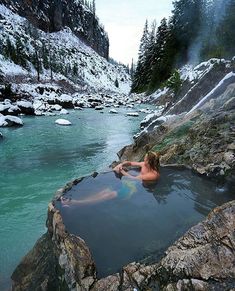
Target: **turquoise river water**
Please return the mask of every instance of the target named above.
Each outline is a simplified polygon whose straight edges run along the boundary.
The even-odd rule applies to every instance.
[[[0,159],[1,163],[0,178],[0,290],[8,290],[10,282],[10,276],[22,257],[31,249],[36,241],[46,230],[45,224],[48,204],[56,190],[72,179],[89,174],[94,171],[101,171],[106,170],[113,160],[117,160],[117,153],[123,146],[132,142],[132,137],[139,129],[139,123],[146,116],[141,112],[139,117],[129,117],[125,115],[128,110],[119,108],[119,114],[109,114],[106,108],[103,114],[90,108],[82,111],[70,111],[69,115],[64,116],[38,117],[22,117],[25,126],[18,128],[0,128],[4,137],[0,142]],[[60,117],[72,121],[72,126],[66,127],[57,125],[53,122]]]

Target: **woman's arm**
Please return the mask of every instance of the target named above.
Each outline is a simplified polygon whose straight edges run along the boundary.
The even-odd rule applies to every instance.
[[[159,173],[155,172],[157,173],[149,172],[151,173],[141,174],[137,176],[134,176],[130,174],[121,168],[120,167],[120,171],[119,171],[122,175],[127,176],[131,178],[145,181],[153,181],[158,179],[159,177]]]
[[[124,166],[134,166],[141,167],[143,164],[143,162],[137,162],[125,161],[119,164],[112,169],[115,171],[120,171],[120,167],[121,168]]]
[[[121,167],[120,166],[119,173],[120,173],[124,176],[127,176],[131,178],[138,179],[137,177],[139,176],[134,176],[130,174]]]

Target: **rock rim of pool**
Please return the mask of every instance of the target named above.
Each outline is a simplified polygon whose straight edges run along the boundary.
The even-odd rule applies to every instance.
[[[56,192],[54,200],[48,206],[47,226],[48,230],[38,241],[34,247],[24,258],[12,275],[13,285],[12,290],[32,290],[39,286],[44,286],[44,290],[50,290],[52,285],[56,291],[65,286],[70,290],[91,290],[95,291],[110,290],[144,290],[150,286],[166,290],[178,290],[177,288],[190,290],[223,290],[233,288],[235,281],[235,268],[234,264],[235,256],[235,239],[234,235],[235,223],[235,200],[224,204],[212,210],[205,220],[192,227],[167,250],[164,257],[158,262],[149,265],[133,262],[123,267],[121,272],[98,280],[95,264],[88,246],[79,236],[68,233],[59,210],[55,206],[55,202],[75,185],[81,182],[84,178],[79,178],[68,183]],[[93,177],[99,174],[94,172]],[[27,271],[24,266],[28,266]]]

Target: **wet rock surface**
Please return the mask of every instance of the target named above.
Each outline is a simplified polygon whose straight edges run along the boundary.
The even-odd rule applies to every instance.
[[[16,269],[12,275],[13,284],[12,289],[17,290],[71,290],[75,288],[80,288],[80,290],[89,290],[90,286],[94,283],[96,276],[95,266],[88,248],[85,243],[81,238],[68,234],[65,229],[62,219],[59,213],[51,203],[48,210],[48,218],[47,222],[48,232],[40,238],[33,249],[25,257]]]
[[[235,242],[235,237],[234,233],[235,225],[235,201],[232,201],[212,211],[206,220],[192,228],[180,239],[171,247],[167,250],[166,255],[162,260],[157,268],[157,272],[161,284],[166,287],[171,286],[176,288],[172,290],[184,290],[183,286],[195,288],[194,290],[201,285],[203,290],[214,290],[235,288],[235,266],[234,262],[235,258],[234,252]]]

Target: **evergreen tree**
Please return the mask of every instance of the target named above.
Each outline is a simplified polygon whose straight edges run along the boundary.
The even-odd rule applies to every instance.
[[[149,43],[149,35],[148,20],[146,20],[144,27],[143,34],[140,42],[139,53],[139,57],[140,59],[143,58]]]
[[[155,60],[155,52],[157,44],[156,27],[156,22],[155,19],[151,25],[151,30],[149,34],[149,39],[147,47],[145,53],[145,66],[144,70],[145,74],[144,79],[145,77],[145,82],[146,86],[148,86],[151,80],[152,75],[153,71],[153,68]]]
[[[202,21],[201,17],[203,8],[203,0],[179,0],[173,2],[173,7],[174,5],[172,20],[174,37],[177,41],[176,43],[179,57],[178,62],[180,64],[188,62],[188,52],[189,48],[192,43],[196,38],[201,27]]]
[[[133,81],[131,91],[134,92],[142,92],[145,90],[143,74],[144,74],[144,70],[146,58],[146,54],[147,48],[149,44],[149,36],[148,21],[146,20],[144,28],[142,37],[140,43],[139,51],[139,55],[138,59],[137,66],[133,79]]]
[[[73,76],[77,76],[78,74],[78,65],[79,64],[75,63],[73,65],[72,73],[73,71]]]
[[[203,25],[201,33],[201,37],[202,45],[200,53],[200,60],[205,60],[214,57],[220,58],[225,52],[221,40],[222,39],[220,33],[221,21],[224,17],[226,12],[226,8],[230,0],[220,1],[222,0],[204,0],[204,4],[202,13]]]
[[[92,11],[95,17],[96,13],[96,5],[95,0],[93,0],[92,5]]]
[[[63,72],[63,65],[60,63],[61,64],[59,72],[62,74],[64,74],[67,78],[71,73],[71,68],[70,63],[68,63],[65,65],[65,69]]]
[[[134,62],[132,57],[132,59],[130,71],[131,78],[133,79],[133,78],[135,71],[135,67]]]
[[[40,75],[42,72],[42,62],[41,58],[40,53],[37,49],[35,49],[35,53],[34,53],[32,62],[37,72],[37,80],[40,81]]]
[[[170,28],[168,26],[166,18],[163,18],[157,31],[156,38],[156,44],[153,49],[153,52],[151,60],[151,77],[148,88],[148,93],[150,93],[160,86],[160,84],[164,81],[170,76],[172,67],[172,62],[171,53],[172,47],[171,38],[172,36]]]
[[[42,62],[45,69],[49,69],[49,51],[46,45],[45,41],[43,41],[42,44]]]
[[[174,71],[174,67],[178,67],[186,63],[194,56],[194,60],[199,56],[201,61],[213,57],[230,57],[234,55],[235,41],[235,0],[175,0],[173,3],[173,14],[169,21],[163,19],[158,27],[156,35],[154,35],[154,25],[152,25],[152,29],[149,33],[147,24],[145,24],[144,32],[141,40],[137,68],[133,77],[132,92],[144,92],[151,93],[164,83],[171,76],[169,84],[174,85],[175,94],[180,86],[180,82],[178,72]]]
[[[13,60],[16,59],[16,53],[14,45],[12,44],[9,38],[9,36],[6,41],[6,44],[4,45],[3,54],[5,57]]]
[[[226,8],[226,12],[223,18],[218,27],[216,32],[218,40],[218,44],[217,49],[221,51],[220,52],[222,56],[230,57],[234,56],[235,42],[235,0],[230,0],[227,5]]]
[[[116,78],[114,83],[117,88],[119,88],[119,83],[117,78]]]
[[[16,42],[16,58],[15,62],[25,68],[26,66],[27,60],[27,56],[24,49],[24,46],[20,37],[18,36],[17,35]]]
[[[177,94],[180,89],[182,84],[182,80],[180,78],[180,73],[175,69],[173,72],[173,73],[170,78],[166,81],[165,86],[166,86],[174,91],[175,94]]]

